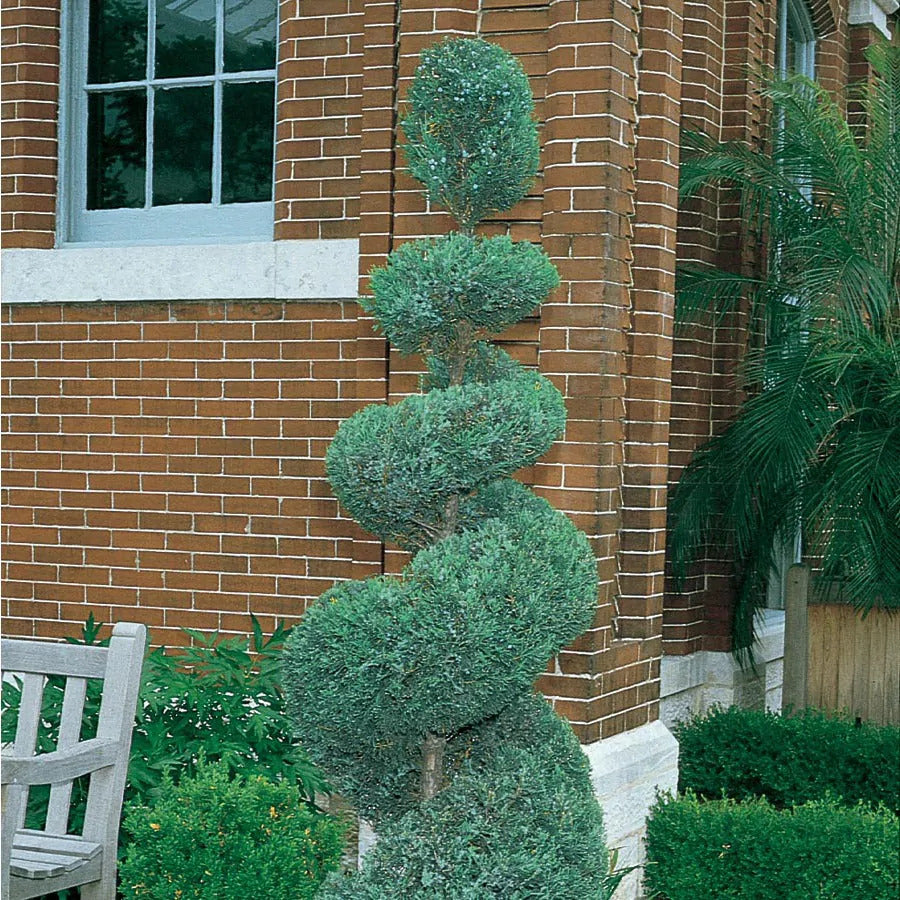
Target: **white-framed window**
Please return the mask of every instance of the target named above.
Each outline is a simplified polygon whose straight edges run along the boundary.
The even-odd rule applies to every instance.
[[[812,17],[804,0],[779,0],[776,39],[776,73],[779,78],[801,75],[811,79],[815,78],[815,61],[816,39]],[[769,578],[767,589],[767,607],[783,609],[788,569],[793,564],[802,562],[803,544],[802,529],[798,528],[795,534],[777,542],[773,552],[775,567]],[[775,127],[783,127],[780,115]],[[808,186],[801,186],[806,194]]]
[[[61,153],[61,242],[142,243],[271,239],[273,228],[273,182],[277,0],[73,0],[64,6],[67,33]]]
[[[811,79],[815,78],[815,59],[816,39],[812,17],[804,0],[779,0],[776,42],[776,70],[778,77],[785,78],[794,75],[802,75]]]

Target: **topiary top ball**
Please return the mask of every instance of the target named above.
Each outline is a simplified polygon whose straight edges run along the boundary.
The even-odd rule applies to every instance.
[[[430,202],[446,208],[464,230],[469,231],[488,214],[509,209],[525,196],[538,169],[539,147],[533,100],[528,79],[517,60],[502,48],[480,39],[448,39],[424,51],[408,96],[409,109],[402,123],[407,141],[404,147],[411,174],[425,186]]]

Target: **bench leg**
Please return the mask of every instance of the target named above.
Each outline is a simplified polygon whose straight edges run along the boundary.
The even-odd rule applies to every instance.
[[[80,894],[81,900],[115,900],[116,892],[115,870],[113,869],[112,878],[107,877],[105,872],[102,879],[80,887]]]

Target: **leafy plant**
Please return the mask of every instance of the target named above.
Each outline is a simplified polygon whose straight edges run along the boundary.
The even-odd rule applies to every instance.
[[[524,196],[536,171],[538,142],[528,79],[512,57],[496,45],[469,39],[444,41],[423,52],[403,124],[410,172],[424,184],[431,202],[449,209],[461,231],[401,246],[371,275],[372,297],[360,301],[400,352],[422,352],[427,366],[423,392],[390,406],[372,404],[341,425],[326,455],[328,478],[341,504],[369,531],[416,554],[401,576],[338,583],[309,609],[287,643],[285,673],[291,707],[310,755],[377,828],[380,841],[360,872],[333,879],[322,895],[331,899],[401,896],[407,899],[552,897],[556,900],[599,900],[608,896],[621,873],[610,874],[600,808],[592,792],[587,763],[571,730],[531,688],[549,659],[590,625],[596,602],[596,562],[587,539],[568,518],[509,476],[545,453],[565,427],[564,399],[549,380],[520,366],[488,341],[540,303],[558,283],[557,272],[540,248],[474,234],[474,225],[490,211],[507,209]]]
[[[850,808],[828,801],[816,801],[780,812],[761,799],[741,803],[729,800],[703,802],[691,793],[678,799],[663,797],[655,804],[648,822],[645,885],[648,893],[663,900],[722,900],[726,898],[762,900],[806,900],[823,897],[832,900],[895,900],[900,889],[900,858],[897,853],[900,830],[897,818],[885,809]]]
[[[857,725],[847,720],[826,716],[812,709],[791,717],[734,707],[714,709],[708,714],[677,725],[675,731],[679,744],[679,789],[692,791],[702,798],[716,799],[724,796],[738,800],[765,797],[775,808],[784,808],[830,797],[853,806],[862,801],[874,806],[881,804],[900,815],[900,728],[893,726]]]
[[[759,338],[742,367],[742,384],[748,396],[734,420],[696,454],[670,497],[669,551],[678,578],[709,544],[727,545],[737,563],[738,591],[734,622],[735,648],[746,651],[753,643],[753,612],[763,604],[775,546],[783,546],[802,526],[808,553],[822,564],[822,584],[862,609],[900,606],[900,136],[900,48],[882,44],[867,52],[875,73],[870,84],[856,92],[868,126],[861,137],[825,90],[800,76],[772,84],[765,93],[782,112],[770,155],[738,143],[720,145],[700,135],[689,136],[679,191],[686,198],[705,185],[731,185],[741,193],[744,221],[769,247],[764,272],[753,277],[716,269],[694,268],[680,272],[676,311],[682,323],[709,309],[720,315],[749,300],[752,334]]]
[[[157,799],[148,805],[130,804],[122,828],[129,840],[120,868],[120,887],[125,897],[153,900],[244,900],[251,897],[263,900],[302,900],[313,897],[323,878],[339,864],[346,824],[310,809],[294,785],[284,781],[273,782],[261,775],[234,775],[225,760],[211,765],[200,760],[191,774],[185,775],[177,785],[166,774]]]
[[[291,629],[277,623],[271,636],[264,636],[257,620],[252,616],[252,636],[220,639],[218,635],[186,629],[194,644],[175,654],[160,648],[149,654],[145,663],[144,681],[139,700],[139,714],[133,737],[129,778],[136,793],[152,797],[158,790],[166,770],[175,782],[194,772],[201,752],[208,762],[223,761],[232,773],[243,775],[263,775],[271,779],[283,778],[299,785],[305,798],[312,803],[315,793],[327,789],[323,779],[294,738],[281,683],[281,651]]]
[[[290,630],[279,623],[267,638],[253,617],[253,636],[219,639],[218,635],[186,631],[196,643],[176,654],[157,647],[145,660],[130,758],[126,800],[148,802],[159,794],[166,772],[174,783],[194,772],[200,755],[210,762],[222,761],[232,773],[282,778],[298,784],[306,801],[312,803],[315,793],[327,790],[327,784],[293,737],[280,682],[281,650]],[[50,675],[43,691],[41,720],[36,747],[39,754],[56,748],[56,731],[62,708],[65,679]],[[21,693],[17,682],[4,682],[2,690],[2,738],[5,743],[14,739]],[[80,739],[84,740],[96,734],[102,684],[97,680],[89,680]],[[26,823],[31,827],[42,827],[50,787],[40,786],[30,790]],[[77,832],[82,822],[87,783],[79,780],[74,784],[70,828]],[[71,644],[106,645],[109,639],[99,639],[101,627],[90,615],[79,638],[67,638]]]

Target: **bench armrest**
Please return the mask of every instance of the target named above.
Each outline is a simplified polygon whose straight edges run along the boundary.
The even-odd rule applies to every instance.
[[[2,785],[26,785],[53,784],[67,781],[115,764],[121,747],[117,741],[96,738],[76,744],[69,749],[28,757],[2,755]]]

